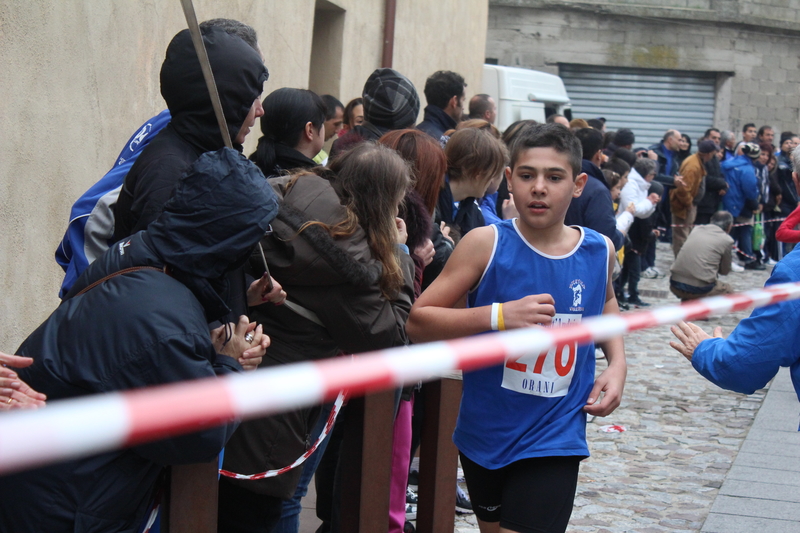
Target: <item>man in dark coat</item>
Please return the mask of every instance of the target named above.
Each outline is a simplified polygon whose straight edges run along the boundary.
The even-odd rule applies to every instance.
[[[173,119],[147,146],[127,174],[114,209],[115,221],[114,242],[143,229],[159,215],[179,179],[201,154],[222,148],[224,143],[195,50],[188,30],[183,30],[175,36],[168,46],[160,74],[161,91]],[[241,38],[216,25],[203,28],[203,38],[214,74],[228,130],[235,149],[241,151],[244,139],[257,118],[264,114],[259,98],[269,74],[260,54]],[[243,273],[233,273],[231,277],[231,290],[225,299],[236,315],[246,314],[246,283]]]
[[[424,92],[428,104],[424,110],[424,119],[416,128],[432,136],[438,142],[446,130],[455,128],[462,117],[465,98],[465,92],[466,84],[463,77],[455,72],[447,71],[437,71],[426,80]]]
[[[219,293],[225,282],[225,273],[245,262],[278,211],[277,197],[259,170],[238,152],[227,148],[201,156],[181,181],[158,219],[145,230],[115,244],[86,270],[53,314],[24,341],[17,354],[34,358],[34,364],[17,372],[24,381],[47,395],[49,401],[202,378],[242,371],[241,361],[259,363],[268,341],[243,316],[238,323],[210,332],[207,324],[230,313]],[[219,453],[237,425],[229,424],[200,432],[66,462],[0,478],[0,531],[66,533],[77,531],[137,532],[164,466],[207,461]],[[141,270],[107,277],[135,266]],[[254,337],[248,342],[244,336],[252,331]]]
[[[602,172],[598,165],[602,156],[602,145],[603,135],[593,127],[577,130],[576,135],[581,142],[583,151],[582,172],[587,174],[588,178],[582,194],[578,197],[572,199],[565,218],[565,225],[577,225],[590,228],[610,238],[618,251],[624,244],[624,236],[616,227],[616,222],[613,205],[609,190]]]
[[[695,224],[700,225],[708,224],[714,213],[718,211],[722,198],[727,192],[728,186],[723,175],[720,166],[720,159],[722,156],[722,148],[716,155],[704,164],[706,172],[705,185],[706,183],[705,191],[702,197],[697,204],[697,215],[695,220]],[[715,128],[711,128],[706,131],[705,136],[699,141],[710,140],[719,145],[721,137],[719,130]]]

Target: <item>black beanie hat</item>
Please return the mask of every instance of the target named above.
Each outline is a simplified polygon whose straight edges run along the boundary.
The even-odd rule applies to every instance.
[[[378,127],[392,130],[410,128],[415,124],[420,108],[420,102],[418,94],[412,82],[402,74],[392,69],[382,68],[374,71],[370,76],[365,84],[362,95],[365,120]]]

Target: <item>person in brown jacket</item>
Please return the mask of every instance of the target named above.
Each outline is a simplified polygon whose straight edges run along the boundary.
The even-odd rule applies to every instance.
[[[698,152],[687,157],[684,161],[675,180],[675,186],[670,192],[670,205],[672,216],[672,247],[676,259],[691,230],[695,220],[697,211],[696,204],[703,196],[705,191],[704,180],[706,174],[705,163],[711,159],[719,148],[713,141],[705,140],[698,143]]]
[[[271,335],[272,345],[261,367],[331,358],[341,353],[358,353],[408,344],[404,327],[414,298],[414,264],[405,245],[407,234],[403,221],[396,218],[399,205],[411,184],[410,169],[397,152],[379,144],[363,143],[333,161],[329,170],[318,167],[268,179],[283,200],[270,234],[261,240],[272,277],[279,281],[288,295],[286,305],[253,307],[250,311]],[[311,407],[242,423],[226,446],[223,469],[237,473],[253,474],[288,466],[307,450],[310,434],[317,421],[321,407]],[[282,500],[292,498],[302,470],[298,467],[275,477],[255,480],[220,479],[218,530],[228,533],[271,531],[281,514]],[[258,251],[250,259],[250,274],[259,278],[266,268]]]

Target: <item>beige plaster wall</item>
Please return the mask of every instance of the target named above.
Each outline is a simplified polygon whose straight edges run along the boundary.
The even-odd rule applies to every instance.
[[[0,125],[0,252],[0,350],[11,351],[58,305],[57,293],[63,274],[52,257],[65,229],[72,202],[109,169],[122,145],[139,124],[165,107],[159,92],[158,75],[166,46],[173,35],[186,26],[178,0],[0,0]],[[487,0],[404,0],[398,10],[394,66],[411,77],[421,92],[426,76],[441,67],[463,73],[471,88],[479,88],[486,34]],[[194,0],[199,20],[217,17],[235,18],[251,25],[259,32],[259,41],[271,74],[264,93],[283,86],[308,87],[315,0],[225,0]],[[345,10],[341,85],[338,97],[344,101],[359,95],[367,76],[380,64],[383,24],[383,0],[338,0],[330,2]],[[244,151],[253,151],[258,131],[249,136]]]
[[[438,70],[450,70],[462,74],[467,84],[465,110],[470,96],[482,92],[482,67],[485,59],[488,10],[488,3],[474,0],[404,0],[398,2],[394,52],[394,67],[409,77],[417,88],[424,108],[426,104],[423,92],[425,81],[429,75]]]

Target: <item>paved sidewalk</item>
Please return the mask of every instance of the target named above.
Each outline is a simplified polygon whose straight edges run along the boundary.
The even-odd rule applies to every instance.
[[[701,531],[712,533],[797,533],[800,529],[800,433],[798,429],[798,413],[800,405],[791,382],[788,369],[784,368],[773,381],[753,424],[721,488]]]

